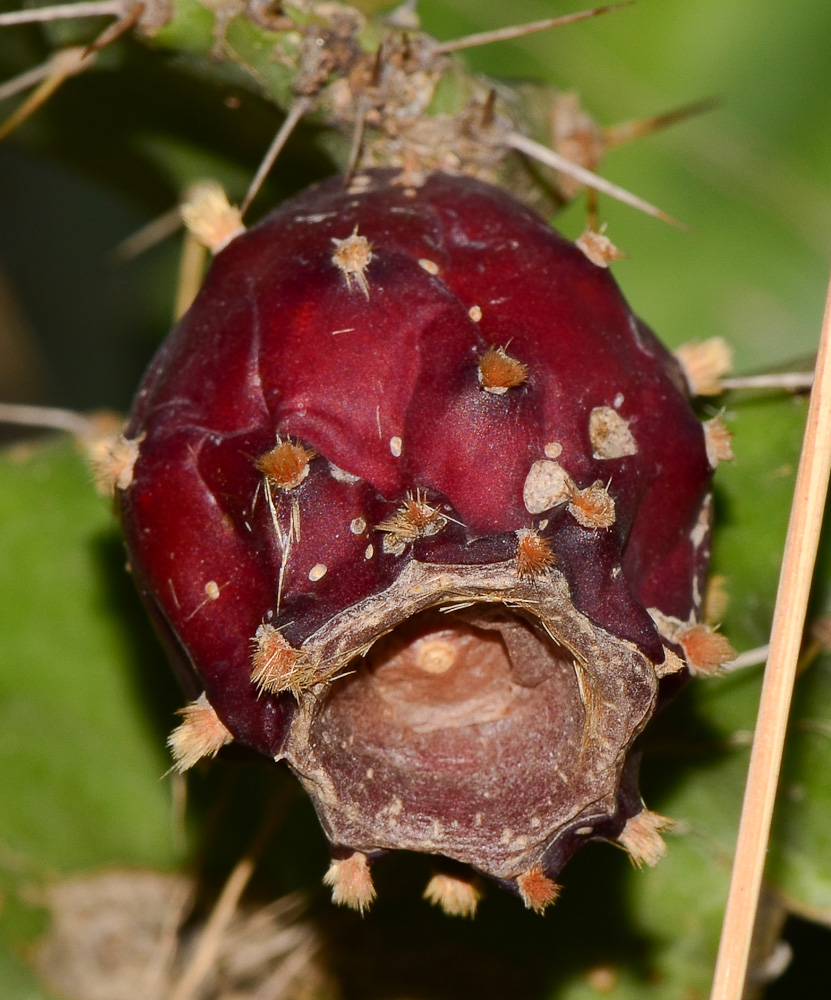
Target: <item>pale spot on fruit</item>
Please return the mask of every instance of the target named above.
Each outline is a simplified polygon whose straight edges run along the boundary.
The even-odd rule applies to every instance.
[[[350,522],[350,530],[353,534],[358,535],[363,534],[367,528],[367,521],[362,517],[357,517]]]
[[[473,305],[469,310],[468,314],[471,320],[477,323],[481,321],[482,317],[482,309],[477,305]]]
[[[439,271],[439,266],[432,260],[425,258],[421,258],[418,262],[419,266],[428,273],[432,275],[437,275]]]
[[[374,554],[374,547],[371,543],[366,548],[364,554],[365,559],[368,560],[372,558]]]
[[[403,445],[401,437],[397,436],[393,436],[389,441],[389,445],[391,453],[394,457],[400,457],[402,452],[402,445]]]
[[[313,566],[309,572],[308,577],[311,582],[317,582],[325,576],[329,568],[325,564],[319,563]]]
[[[328,463],[330,473],[335,480],[349,485],[353,485],[361,481],[360,477],[337,466],[333,462]]]
[[[220,589],[216,582],[212,580],[207,582],[204,589],[207,598],[212,601],[217,600],[220,596]]]
[[[523,491],[524,504],[529,513],[537,514],[564,502],[570,498],[573,484],[568,474],[556,461],[540,460],[533,464],[526,478]]]
[[[546,457],[553,460],[558,458],[562,453],[563,449],[561,444],[558,442],[549,442],[544,447],[544,453]]]
[[[447,641],[436,639],[420,645],[416,660],[417,666],[428,673],[436,674],[445,673],[453,666],[456,656],[453,645]]]
[[[607,460],[638,454],[637,443],[630,429],[629,422],[612,408],[604,406],[594,408],[591,412],[589,420],[589,434],[594,458]]]

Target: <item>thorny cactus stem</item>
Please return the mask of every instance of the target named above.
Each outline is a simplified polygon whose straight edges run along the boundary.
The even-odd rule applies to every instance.
[[[190,60],[210,60],[211,72],[268,98],[286,111],[291,128],[303,117],[327,127],[321,138],[342,171],[393,166],[417,176],[438,168],[462,173],[504,187],[540,210],[551,211],[574,196],[585,184],[667,221],[674,222],[666,213],[594,174],[606,150],[704,109],[702,102],[648,120],[601,128],[581,109],[575,95],[534,83],[508,84],[470,73],[455,52],[505,36],[507,32],[494,32],[441,43],[419,29],[417,18],[407,5],[385,17],[372,16],[333,0],[304,0],[275,6],[263,0],[128,0],[79,5],[79,13],[98,12],[119,18],[85,50],[66,50],[69,61],[50,62],[39,70],[45,81],[0,129],[1,137],[23,122],[67,77],[90,67],[94,53],[131,28],[148,44],[177,52]],[[512,29],[509,36],[573,22],[614,10],[625,4],[597,8]],[[69,8],[55,7],[55,16],[70,17]],[[254,184],[245,205],[257,190]]]

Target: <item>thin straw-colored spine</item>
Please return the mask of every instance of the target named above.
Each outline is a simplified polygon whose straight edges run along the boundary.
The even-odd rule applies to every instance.
[[[771,636],[770,652],[760,701],[731,880],[712,992],[710,1000],[740,1000],[743,993],[751,942],[762,879],[798,657],[821,528],[831,467],[831,284],[829,288],[816,369],[779,584]]]

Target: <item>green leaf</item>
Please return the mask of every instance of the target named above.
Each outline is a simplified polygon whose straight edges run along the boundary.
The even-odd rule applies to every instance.
[[[831,785],[828,778],[831,773],[831,658],[824,656],[799,680],[796,689],[766,874],[768,880],[783,896],[794,911],[808,918],[831,924]]]
[[[746,397],[736,392],[727,398],[727,409],[723,417],[733,435],[734,462],[721,464],[716,474],[716,524],[711,573],[723,577],[728,603],[722,624],[724,632],[739,651],[766,644],[768,640],[807,407],[806,399],[777,393]]]
[[[0,453],[0,631],[3,637],[4,668],[0,677],[0,772],[4,777],[0,808],[0,878],[12,898],[29,897],[25,889],[50,874],[117,863],[168,868],[180,861],[183,849],[173,827],[170,783],[161,779],[169,765],[161,729],[172,699],[166,685],[159,691],[160,659],[136,606],[113,517],[92,486],[86,463],[68,441],[19,447]],[[4,911],[0,938],[28,937],[34,929],[30,906],[22,902],[17,917]],[[2,957],[11,977],[15,961],[7,954]]]

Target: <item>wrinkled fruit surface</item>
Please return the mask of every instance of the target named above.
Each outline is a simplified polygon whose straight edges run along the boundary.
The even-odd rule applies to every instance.
[[[462,862],[519,892],[528,905],[541,910],[557,893],[552,879],[582,841],[618,838],[638,862],[658,859],[660,818],[645,811],[637,790],[634,744],[656,707],[663,677],[690,668],[709,547],[709,460],[678,363],[632,313],[610,275],[504,192],[468,179],[433,173],[417,187],[387,170],[326,182],[289,201],[218,254],[199,297],[158,354],[140,390],[126,436],[138,456],[119,500],[134,577],[195,696],[172,742],[182,768],[232,739],[290,765],[312,797],[336,858],[328,877],[336,900],[361,907],[373,896],[367,861],[392,848],[414,850]],[[450,912],[465,912],[452,901],[463,878],[454,874],[430,890]]]

